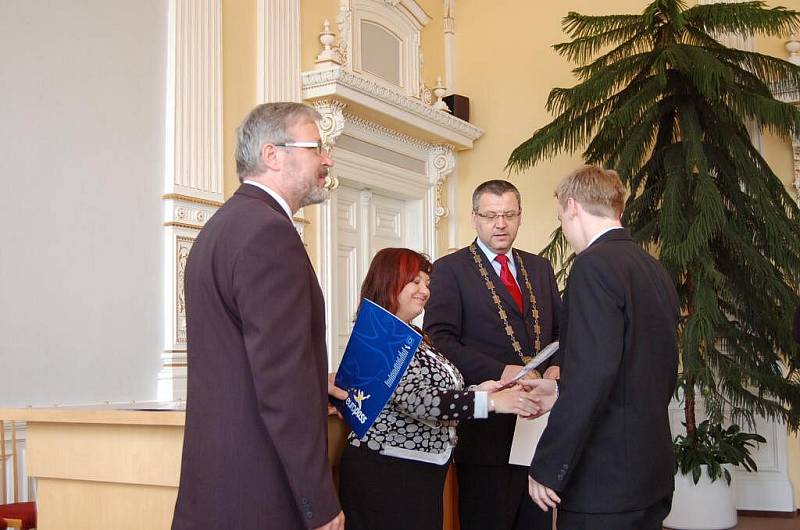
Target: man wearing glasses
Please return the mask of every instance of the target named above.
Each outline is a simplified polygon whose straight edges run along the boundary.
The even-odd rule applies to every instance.
[[[522,210],[519,190],[507,180],[490,180],[477,187],[472,196],[472,223],[478,236],[469,246],[435,261],[430,287],[431,294],[424,318],[424,327],[436,347],[454,363],[462,373],[466,384],[476,384],[486,380],[510,379],[531,356],[558,337],[558,314],[560,299],[551,264],[546,259],[512,247],[521,223]],[[462,530],[486,529],[503,530],[521,529],[534,530],[550,528],[550,517],[535,506],[527,494],[527,468],[508,464],[515,423],[514,416],[496,415],[482,422],[460,422],[455,453],[458,474],[460,523]],[[558,377],[558,362],[554,361],[542,368],[546,377]]]
[[[206,530],[274,528],[342,530],[345,520],[335,493],[327,457],[327,364],[323,294],[291,217],[300,207],[324,201],[329,196],[324,184],[333,161],[321,140],[317,123],[321,116],[312,108],[296,103],[268,103],[254,108],[237,130],[236,163],[241,186],[204,226],[193,245],[186,266],[185,294],[188,336],[188,393],[181,477],[172,530],[202,529]]]

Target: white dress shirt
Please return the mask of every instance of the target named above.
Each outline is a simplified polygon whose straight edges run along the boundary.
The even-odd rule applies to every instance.
[[[476,238],[478,246],[490,262],[499,278],[501,270],[501,264],[497,261],[495,259],[498,254],[489,249],[481,240],[480,238]],[[516,267],[513,255],[512,249],[510,249],[505,254],[508,258],[508,264],[511,272],[518,284]]]
[[[261,189],[267,193],[276,200],[286,213],[290,220],[293,220],[293,215],[289,206],[287,202],[276,192],[267,186],[261,183],[250,180],[244,180],[242,184],[247,184],[252,185]]]

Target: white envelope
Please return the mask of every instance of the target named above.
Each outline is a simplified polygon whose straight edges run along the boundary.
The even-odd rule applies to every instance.
[[[529,420],[517,417],[514,435],[509,458],[509,463],[516,465],[530,466],[534,454],[539,441],[549,419],[549,412],[533,420]]]

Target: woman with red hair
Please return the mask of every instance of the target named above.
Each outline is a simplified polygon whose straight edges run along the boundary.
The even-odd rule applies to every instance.
[[[463,377],[453,364],[434,348],[423,334],[423,339],[393,395],[366,435],[358,440],[352,432],[342,457],[340,495],[348,530],[434,530],[442,527],[442,493],[447,470],[456,441],[455,427],[460,420],[487,418],[490,413],[506,413],[530,416],[539,410],[530,395],[518,387],[500,390],[497,382],[489,381],[465,390]],[[362,286],[361,297],[373,301],[408,323],[421,314],[428,300],[431,264],[427,257],[410,249],[386,248],[375,255]]]

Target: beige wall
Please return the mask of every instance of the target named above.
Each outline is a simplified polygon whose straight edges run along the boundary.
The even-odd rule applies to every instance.
[[[482,0],[459,0],[456,9],[456,66],[457,92],[470,98],[471,122],[487,131],[472,150],[459,153],[457,195],[461,215],[457,221],[459,246],[466,244],[475,236],[470,223],[469,204],[472,191],[480,182],[492,178],[508,178],[520,188],[523,198],[524,216],[517,243],[520,248],[536,252],[543,248],[557,222],[552,192],[558,180],[582,162],[580,151],[571,156],[563,154],[549,161],[541,162],[525,173],[508,175],[504,168],[511,151],[537,129],[549,123],[553,117],[544,108],[551,88],[573,86],[576,82],[571,72],[573,66],[560,57],[550,46],[568,39],[561,29],[561,18],[571,11],[593,15],[616,13],[638,13],[649,3],[644,0],[606,0],[601,4],[588,0],[566,0],[557,4],[523,3],[512,0],[496,0],[490,7]],[[786,140],[765,133],[763,144],[765,156],[778,176],[790,188],[793,177],[790,146]],[[757,51],[785,58],[784,38],[756,38]],[[783,5],[791,9],[800,9],[800,0],[791,0],[769,5]]]
[[[236,172],[234,155],[236,142],[235,129],[245,116],[257,103],[256,87],[257,57],[257,0],[222,0],[223,102],[223,152],[224,188],[226,199],[234,192],[239,184]]]
[[[566,40],[560,25],[561,18],[571,11],[592,14],[640,11],[645,1],[620,0],[605,1],[602,8],[592,1],[566,0],[558,3],[522,2],[511,0],[497,0],[490,5],[480,0],[458,1],[456,8],[456,76],[459,93],[469,97],[471,121],[486,131],[473,150],[459,154],[458,185],[458,205],[461,212],[458,228],[459,245],[463,246],[474,237],[469,214],[471,192],[480,182],[493,178],[508,178],[521,189],[523,201],[523,223],[517,239],[517,247],[536,252],[544,247],[557,223],[553,190],[557,181],[580,162],[580,152],[574,156],[562,155],[549,162],[541,163],[526,173],[508,176],[504,168],[510,152],[536,130],[553,119],[545,109],[546,98],[552,88],[572,86],[575,82],[569,65],[551,49],[552,45]]]

